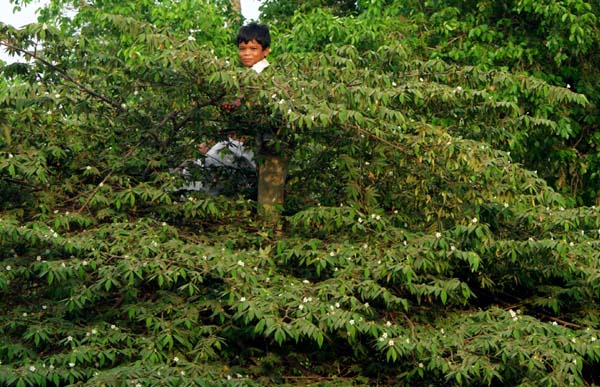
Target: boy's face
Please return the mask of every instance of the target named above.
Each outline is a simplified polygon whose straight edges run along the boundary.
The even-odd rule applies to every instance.
[[[240,42],[238,49],[239,56],[241,61],[243,65],[247,67],[251,67],[258,62],[262,60],[269,54],[270,50],[269,48],[263,49],[262,45],[255,40],[252,40],[248,42]]]

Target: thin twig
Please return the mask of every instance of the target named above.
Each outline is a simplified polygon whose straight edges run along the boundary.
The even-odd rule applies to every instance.
[[[81,214],[82,212],[87,206],[92,199],[97,193],[99,190],[109,178],[113,175],[114,171],[114,169],[113,168],[95,188],[78,211],[77,210],[77,214]],[[123,159],[126,160],[133,152],[135,148],[131,148],[124,157]]]

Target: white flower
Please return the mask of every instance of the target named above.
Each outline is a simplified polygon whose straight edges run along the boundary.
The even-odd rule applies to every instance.
[[[577,365],[577,360],[575,359],[573,359],[572,363],[575,365]]]
[[[29,367],[29,369],[31,372],[35,372],[36,371],[36,367],[32,365]]]
[[[305,279],[306,280],[301,281],[305,284],[309,284],[310,282],[310,281]]]
[[[473,224],[476,224],[478,221],[478,219],[476,218],[474,218],[471,220]]]
[[[382,338],[384,339],[387,339],[388,338],[388,334],[389,333],[385,332],[382,334]]]
[[[277,94],[273,94],[271,97],[272,99],[276,99],[277,98]]]
[[[378,215],[374,218],[377,220],[381,220],[381,216],[379,215]]]
[[[576,338],[573,338],[571,339],[572,343],[576,343]]]
[[[553,326],[557,326],[559,324],[555,321],[553,321],[552,324]]]
[[[455,251],[456,249],[456,247],[452,245],[450,248],[451,251]]]
[[[394,214],[398,214],[398,210],[394,210],[393,212]]]
[[[397,86],[397,83],[396,82],[392,82],[392,86],[395,87]]]
[[[570,89],[571,87],[570,83],[569,85],[568,83],[566,86],[567,89]]]
[[[181,372],[180,370],[180,374],[181,376],[185,376],[185,371],[182,370]]]
[[[370,306],[368,302],[365,302],[364,305],[365,308],[369,308]]]
[[[188,36],[187,40],[190,41],[196,41],[195,37],[190,35],[191,36]]]
[[[61,97],[60,94],[59,95],[58,93],[54,95],[55,99],[56,97],[57,99]]]
[[[92,329],[91,332],[92,336],[93,335],[97,334],[97,330],[96,329]]]
[[[461,86],[457,86],[455,89],[456,92],[459,92],[463,90]]]
[[[246,302],[246,298],[245,297],[241,297],[240,300],[240,302]]]
[[[278,102],[279,105],[283,104],[285,101],[284,99],[280,99]]]
[[[363,222],[363,219],[362,218],[358,218],[358,222],[359,224]]]
[[[334,310],[336,308],[332,305],[330,305],[329,308],[330,310]]]
[[[418,365],[419,368],[424,368],[424,365],[421,361]]]
[[[404,246],[407,246],[408,244],[406,240],[404,240],[403,243]]]
[[[45,310],[47,309],[47,305],[42,305],[42,309]]]
[[[368,249],[368,244],[366,243],[364,243],[362,247],[364,248],[362,249]]]
[[[5,268],[6,271],[9,271],[13,268],[9,265],[7,265]]]
[[[419,79],[420,82],[424,82],[424,80],[421,76]]]
[[[27,312],[23,312],[22,316],[25,317],[29,316],[28,315],[28,313]]]
[[[592,337],[591,340],[591,342],[594,342],[598,339],[596,337]]]
[[[75,363],[74,362],[70,362],[68,363],[69,367],[73,368],[75,365]]]
[[[370,162],[366,161],[365,164],[367,166],[371,165],[370,164]]]
[[[388,346],[392,347],[393,345],[394,347],[395,342],[394,344],[394,340],[389,340],[388,342]]]
[[[389,321],[387,321],[386,324],[387,327],[391,327],[392,325],[393,324]]]
[[[68,342],[72,342],[73,341],[73,337],[72,336],[68,336],[67,339]]]
[[[509,204],[505,202],[504,205],[505,208],[508,208],[509,206]]]
[[[245,263],[243,261],[239,260],[238,259],[237,264],[238,266],[243,267],[245,266]]]
[[[332,257],[334,257],[335,256],[335,252],[332,251],[332,253],[331,251],[329,255]]]
[[[175,362],[179,362],[179,358],[178,357],[174,357],[173,360]]]
[[[122,109],[126,109],[127,107],[128,106],[124,103],[123,103],[120,105]]]
[[[435,237],[439,239],[440,237],[441,239],[442,234],[440,232],[436,232]]]
[[[137,387],[142,387],[142,384],[140,383],[138,383],[134,386]]]
[[[113,324],[109,327],[113,330],[117,330],[118,329],[116,325]]]
[[[298,309],[302,311],[304,308],[304,304],[300,304],[298,307]]]
[[[339,302],[336,302],[335,305],[336,308],[340,308],[340,306]]]
[[[440,332],[441,334],[445,334],[445,330],[442,328],[441,327]]]
[[[356,320],[353,319],[349,320],[349,324],[352,325],[356,324],[355,323],[355,321]]]

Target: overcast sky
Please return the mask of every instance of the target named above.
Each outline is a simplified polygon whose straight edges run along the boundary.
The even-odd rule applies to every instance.
[[[0,21],[17,27],[36,21],[37,16],[36,11],[40,6],[47,3],[47,0],[33,0],[31,4],[23,9],[21,12],[15,13],[12,12],[14,7],[8,0],[0,0]],[[257,20],[259,15],[258,7],[259,7],[262,0],[241,0],[242,13],[246,19],[252,19]],[[11,61],[11,60],[0,46],[0,60]]]

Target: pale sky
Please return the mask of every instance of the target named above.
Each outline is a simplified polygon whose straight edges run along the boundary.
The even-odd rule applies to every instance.
[[[10,24],[16,27],[20,27],[31,22],[35,22],[37,17],[36,10],[41,6],[47,3],[47,0],[33,0],[31,4],[18,13],[13,13],[13,5],[7,0],[0,0],[0,21],[6,24]],[[246,19],[253,20],[257,20],[259,16],[258,8],[263,0],[241,0],[242,13]],[[4,51],[2,47],[0,47],[0,60],[9,62],[13,60]]]

